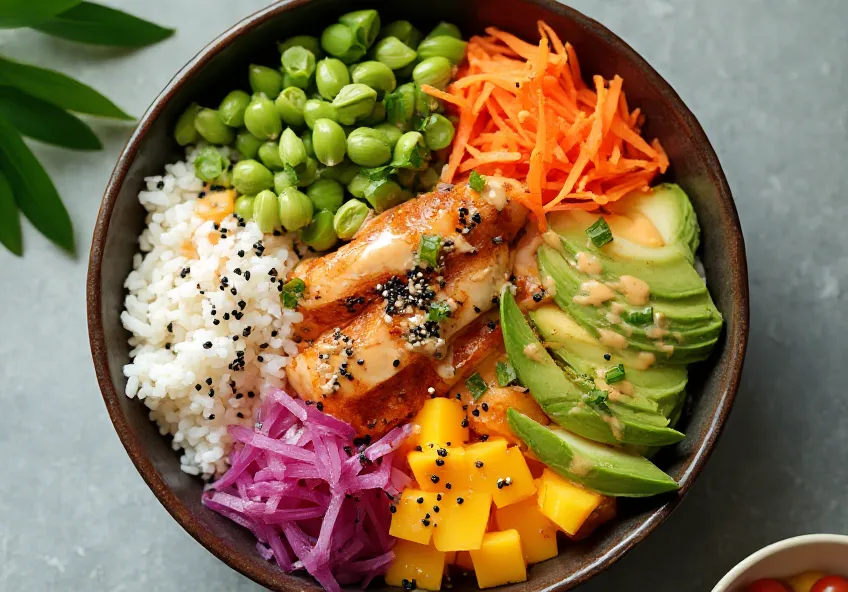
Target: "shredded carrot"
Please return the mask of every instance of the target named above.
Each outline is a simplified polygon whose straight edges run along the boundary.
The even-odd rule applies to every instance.
[[[596,75],[584,81],[574,47],[561,39],[549,24],[539,21],[539,42],[535,45],[494,27],[485,28],[486,35],[472,37],[467,47],[467,64],[462,65],[454,82],[444,91],[422,85],[423,92],[449,103],[459,117],[455,139],[441,180],[451,182],[473,170],[500,178],[512,196],[528,208],[541,229],[546,228],[545,213],[554,211],[579,209],[592,210],[649,186],[657,175],[665,172],[669,165],[668,158],[658,140],[647,141],[639,134],[645,118],[639,109],[630,110],[620,75],[608,80]]]

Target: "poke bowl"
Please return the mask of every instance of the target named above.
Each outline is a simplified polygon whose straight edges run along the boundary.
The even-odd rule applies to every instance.
[[[318,590],[365,582],[372,588],[452,588],[570,589],[605,569],[655,529],[679,505],[708,458],[727,419],[740,379],[748,332],[747,270],[740,224],[721,166],[699,123],[673,90],[633,49],[598,23],[557,2],[544,0],[432,1],[427,6],[294,0],[274,4],[239,23],[208,45],[173,78],[138,123],[107,186],[93,238],[87,288],[90,342],[99,385],[117,433],[141,475],[167,510],[193,537],[233,569],[274,590]]]

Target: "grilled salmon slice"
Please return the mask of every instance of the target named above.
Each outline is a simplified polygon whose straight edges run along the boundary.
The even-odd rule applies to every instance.
[[[382,299],[374,287],[394,276],[402,276],[415,266],[420,239],[424,235],[437,235],[454,245],[453,250],[445,253],[445,267],[449,269],[456,260],[462,260],[472,253],[484,254],[500,244],[511,242],[523,225],[527,212],[518,202],[492,203],[478,193],[463,185],[451,186],[425,194],[389,210],[370,221],[353,240],[335,251],[321,257],[304,260],[289,275],[303,280],[308,288],[299,307],[305,319],[295,327],[296,338],[306,345],[328,329],[346,324],[373,302]]]

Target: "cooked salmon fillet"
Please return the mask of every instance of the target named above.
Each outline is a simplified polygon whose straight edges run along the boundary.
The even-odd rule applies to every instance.
[[[454,249],[445,253],[445,269],[462,264],[472,252],[484,256],[500,243],[510,243],[525,222],[526,210],[516,202],[508,201],[502,209],[465,185],[445,187],[404,203],[381,214],[368,223],[351,242],[324,256],[305,260],[289,275],[302,279],[308,288],[299,307],[305,319],[295,327],[296,339],[306,342],[314,340],[324,331],[347,323],[381,296],[374,288],[394,276],[402,275],[415,266],[417,252],[422,235],[436,235],[454,243]]]

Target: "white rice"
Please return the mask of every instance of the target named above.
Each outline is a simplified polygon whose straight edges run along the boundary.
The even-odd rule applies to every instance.
[[[229,424],[253,425],[260,401],[268,388],[284,386],[286,365],[297,350],[290,338],[293,324],[302,320],[302,314],[281,307],[278,278],[282,280],[299,260],[290,237],[263,235],[252,221],[242,228],[231,215],[220,225],[229,232],[213,246],[207,238],[215,233],[213,223],[195,216],[195,203],[204,184],[193,173],[194,150],[189,150],[187,160],[167,165],[165,175],[146,178],[147,191],[139,193],[139,201],[148,210],[147,225],[139,240],[141,253],[136,255],[125,286],[129,291],[121,317],[124,327],[131,332],[132,362],[123,368],[127,381],[126,396],[142,399],[163,435],[172,435],[174,450],[182,450],[181,469],[189,474],[210,476],[227,470],[231,441],[226,429]],[[233,370],[227,367],[243,352],[244,370]],[[183,245],[194,245],[197,255],[183,252]],[[254,246],[260,239],[265,249],[260,256]],[[227,287],[220,289],[222,276],[228,279]],[[244,313],[240,320],[234,317],[234,311]]]

